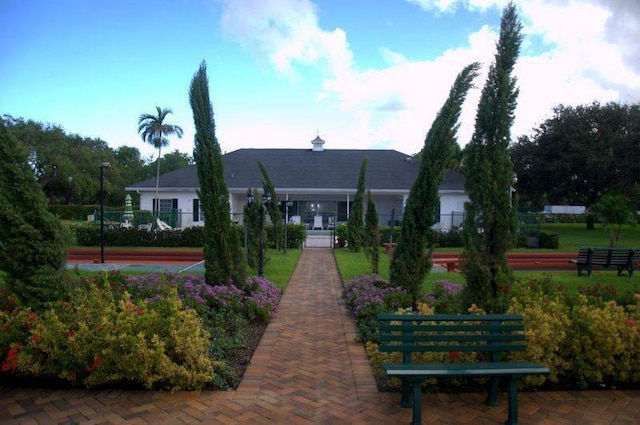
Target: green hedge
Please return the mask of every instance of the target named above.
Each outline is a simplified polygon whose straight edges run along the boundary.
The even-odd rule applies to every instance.
[[[105,226],[104,233],[104,241],[106,246],[131,247],[203,247],[205,238],[204,227],[200,226],[187,227],[183,229],[161,230],[155,229],[151,231],[135,227],[127,228]],[[90,223],[70,226],[73,235],[77,246],[98,246],[100,242],[100,227]],[[306,236],[304,225],[288,225],[287,248],[300,248]],[[273,226],[269,225],[265,227],[265,241],[268,246],[275,247],[273,232]],[[233,227],[237,233],[240,241],[245,241],[242,225],[234,225]]]

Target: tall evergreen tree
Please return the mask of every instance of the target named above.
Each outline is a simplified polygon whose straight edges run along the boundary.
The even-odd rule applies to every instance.
[[[364,243],[365,253],[371,265],[373,274],[378,274],[379,270],[379,258],[380,236],[378,217],[378,213],[370,191],[369,189],[367,196],[367,207],[365,215]]]
[[[259,255],[260,245],[259,240],[260,218],[260,211],[261,205],[259,192],[255,189],[248,189],[252,194],[254,202],[245,205],[243,220],[247,241],[247,262],[250,267],[257,269],[259,261]]]
[[[522,39],[520,23],[514,3],[508,3],[503,12],[495,62],[491,65],[486,83],[483,89],[477,112],[474,134],[465,151],[463,170],[465,177],[465,188],[470,200],[465,207],[464,236],[464,246],[462,268],[466,281],[463,297],[465,307],[474,303],[488,312],[502,312],[506,307],[506,294],[512,281],[512,272],[507,263],[506,254],[511,245],[516,226],[516,209],[512,206],[511,189],[513,182],[513,166],[509,156],[510,130],[513,122],[518,93],[516,78],[511,76],[518,57]]]
[[[263,177],[263,191],[269,195],[271,199],[271,203],[267,205],[267,211],[274,227],[275,245],[276,250],[278,250],[282,232],[282,214],[277,198],[275,187],[271,181],[265,166],[264,166],[260,160],[256,160]]]
[[[205,235],[205,244],[203,250],[205,262],[205,281],[210,284],[226,284],[233,283],[241,287],[245,284],[246,274],[246,259],[237,233],[231,226],[229,196],[224,177],[224,168],[221,149],[216,137],[214,117],[209,95],[208,78],[206,72],[206,64],[204,60],[191,82],[189,96],[191,107],[193,112],[195,128],[195,143],[193,156],[197,166],[200,188],[197,193],[201,203],[205,219],[204,231]]]
[[[348,246],[352,252],[359,252],[363,245],[363,241],[364,225],[363,221],[364,217],[364,198],[365,190],[366,170],[368,161],[368,157],[364,157],[362,161],[359,177],[357,189],[349,216],[348,220],[347,237]]]
[[[0,121],[0,223],[4,223],[0,228],[0,270],[6,274],[5,281],[8,289],[24,304],[36,310],[42,310],[47,303],[66,299],[68,280],[65,269],[66,259],[66,244],[68,236],[60,220],[47,210],[47,200],[28,163],[26,151],[20,146],[18,141]]]
[[[394,253],[390,270],[390,281],[406,289],[414,301],[418,299],[420,287],[432,264],[431,251],[427,252],[427,233],[431,226],[440,220],[436,215],[439,208],[439,188],[445,172],[455,153],[456,138],[460,113],[468,91],[473,85],[473,79],[478,75],[479,63],[474,63],[465,67],[457,76],[446,100],[437,115],[425,139],[418,174],[410,192],[402,219],[401,230]]]

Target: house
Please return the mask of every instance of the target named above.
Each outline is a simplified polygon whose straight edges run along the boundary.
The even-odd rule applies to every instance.
[[[394,150],[372,150],[324,149],[324,142],[319,136],[312,141],[312,149],[240,149],[223,155],[225,181],[228,188],[232,219],[241,223],[249,187],[262,190],[262,175],[257,164],[257,159],[263,163],[276,190],[279,201],[289,201],[290,206],[280,205],[287,221],[305,223],[310,229],[319,228],[326,229],[347,221],[356,191],[362,159],[367,156],[366,188],[370,191],[375,202],[381,225],[389,225],[392,219],[397,222],[401,220],[408,195],[417,175],[420,160]],[[177,211],[177,220],[173,223],[176,228],[203,224],[204,219],[196,192],[199,186],[196,165],[160,175],[159,202],[160,211]],[[440,188],[440,203],[441,219],[439,227],[446,230],[461,223],[463,207],[468,198],[464,192],[463,175],[448,170]],[[156,181],[155,177],[125,188],[140,194],[140,210],[153,210]]]

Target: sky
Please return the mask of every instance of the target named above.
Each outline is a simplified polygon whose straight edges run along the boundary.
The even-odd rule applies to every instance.
[[[470,91],[461,116],[458,143],[463,147],[472,137],[479,95],[494,57],[504,0],[0,0],[0,113],[61,126],[69,134],[102,139],[115,149],[123,145],[137,147],[146,158],[158,153],[153,147],[143,142],[136,129],[139,114],[155,112],[156,106],[173,109],[167,121],[183,127],[183,138],[172,137],[164,152],[176,150],[192,155],[195,127],[188,97],[189,84],[202,61],[206,62],[217,137],[224,153],[243,148],[311,148],[311,140],[320,135],[327,149],[394,149],[410,155],[421,150],[426,135],[458,72],[469,63],[480,61],[484,69]],[[525,37],[515,72],[520,92],[511,139],[530,133],[552,114],[554,106],[612,102],[640,103],[640,0],[522,0],[516,2]]]

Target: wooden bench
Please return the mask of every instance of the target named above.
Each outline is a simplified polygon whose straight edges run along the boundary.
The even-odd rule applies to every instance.
[[[627,271],[629,277],[632,277],[634,265],[638,260],[638,250],[627,248],[609,248],[587,247],[580,247],[577,258],[568,261],[577,265],[578,275],[582,275],[582,271],[586,269],[587,276],[591,276],[593,266],[602,266],[606,268],[613,266],[617,267],[618,276],[621,276],[623,271]]]
[[[549,374],[549,368],[534,363],[501,361],[501,354],[510,351],[522,351],[526,350],[522,315],[504,314],[478,315],[414,315],[378,314],[378,328],[380,332],[379,350],[383,352],[402,352],[402,363],[383,363],[382,366],[389,377],[397,377],[402,379],[402,390],[401,407],[411,407],[410,394],[413,393],[413,425],[421,425],[422,409],[421,405],[422,383],[425,379],[435,377],[486,377],[490,378],[486,404],[496,407],[499,378],[506,378],[508,383],[508,419],[505,424],[514,425],[518,424],[518,414],[517,381],[522,375],[539,374]],[[424,352],[449,353],[449,357],[454,357],[454,353],[467,352],[482,353],[482,361],[474,362],[454,362],[416,363],[412,362],[412,354]]]

